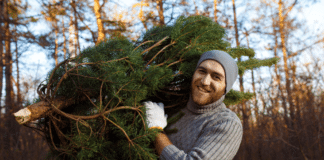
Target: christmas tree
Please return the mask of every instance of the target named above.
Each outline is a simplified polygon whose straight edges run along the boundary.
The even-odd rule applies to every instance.
[[[211,50],[222,50],[227,52],[234,58],[248,56],[249,60],[238,63],[239,74],[243,75],[245,70],[265,66],[269,66],[277,62],[278,58],[273,58],[261,60],[253,58],[255,54],[253,50],[242,47],[238,48],[231,48],[229,43],[224,40],[226,30],[208,18],[203,16],[193,16],[189,17],[179,17],[172,26],[155,27],[149,30],[135,43],[121,37],[109,39],[95,46],[85,49],[76,58],[66,59],[49,72],[44,84],[39,85],[38,90],[39,100],[28,107],[28,118],[15,115],[18,122],[27,126],[27,122],[44,117],[38,123],[38,130],[43,132],[51,149],[49,157],[57,157],[61,159],[145,159],[158,159],[153,143],[158,132],[157,128],[149,131],[146,123],[146,108],[142,103],[146,101],[161,102],[165,104],[165,112],[171,117],[182,109],[186,104],[189,98],[191,79],[201,54]],[[227,95],[224,102],[227,106],[252,98],[253,94],[231,90]],[[168,120],[168,124],[176,122],[183,114]],[[167,135],[177,130],[166,130]]]

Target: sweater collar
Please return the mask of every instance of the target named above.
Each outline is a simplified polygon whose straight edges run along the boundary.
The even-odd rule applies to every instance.
[[[225,97],[225,95],[224,95],[218,100],[214,102],[204,106],[200,106],[198,105],[194,102],[193,101],[191,96],[190,94],[189,100],[186,107],[187,107],[187,109],[194,113],[201,114],[213,111],[224,108],[226,108],[224,103],[223,102],[223,101]]]

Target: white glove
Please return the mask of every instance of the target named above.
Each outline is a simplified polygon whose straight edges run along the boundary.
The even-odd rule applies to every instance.
[[[160,102],[160,103],[157,104],[157,103],[149,101],[145,102],[144,101],[145,108],[146,106],[147,122],[148,128],[155,127],[161,127],[163,130],[167,125],[167,114],[164,114],[164,104]]]

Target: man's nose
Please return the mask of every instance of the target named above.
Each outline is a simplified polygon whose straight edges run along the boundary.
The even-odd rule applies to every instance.
[[[211,79],[210,75],[208,74],[206,74],[202,79],[201,81],[203,85],[208,86],[210,85]]]

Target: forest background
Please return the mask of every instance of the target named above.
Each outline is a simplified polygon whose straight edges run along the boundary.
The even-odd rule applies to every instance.
[[[43,159],[49,149],[45,142],[38,133],[17,123],[12,114],[32,102],[37,95],[36,88],[44,79],[50,69],[68,57],[73,57],[86,47],[93,46],[106,38],[124,35],[135,42],[146,30],[153,27],[172,24],[179,16],[202,15],[209,17],[226,29],[227,39],[233,46],[244,46],[255,50],[257,58],[280,57],[279,63],[273,66],[248,71],[235,82],[234,86],[235,90],[255,92],[255,97],[251,100],[228,107],[238,114],[244,127],[244,134],[242,143],[235,159],[321,159],[324,155],[324,85],[323,81],[324,49],[324,12],[320,9],[324,8],[324,2],[317,0],[302,1],[298,0],[182,0],[145,0],[139,1],[77,0],[1,0],[0,5],[0,90],[0,157],[8,152],[12,159]]]

